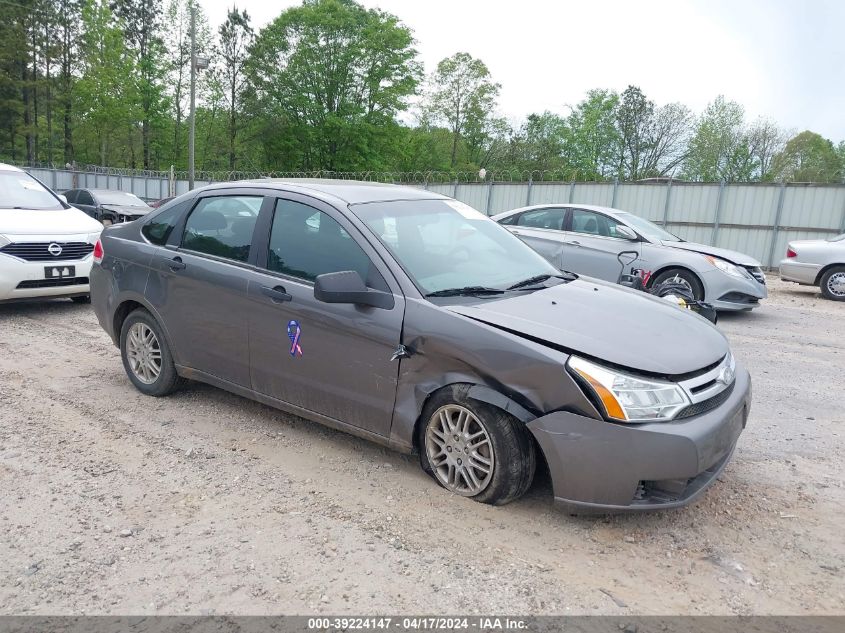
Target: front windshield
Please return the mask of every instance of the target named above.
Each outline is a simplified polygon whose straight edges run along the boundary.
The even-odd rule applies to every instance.
[[[559,271],[519,239],[495,222],[469,206],[453,200],[419,200],[359,204],[351,207],[356,214],[382,241],[425,294],[455,288],[475,287],[505,289],[516,283],[539,275],[560,275]]]
[[[142,200],[133,194],[124,192],[114,191],[98,191],[96,195],[101,204],[106,204],[126,206],[148,206]]]
[[[666,241],[677,242],[682,241],[681,239],[653,223],[638,216],[625,212],[616,212],[620,219],[634,228],[641,235],[652,241]]]
[[[52,210],[60,210],[64,208],[58,199],[48,190],[35,179],[25,172],[0,170],[0,209]]]

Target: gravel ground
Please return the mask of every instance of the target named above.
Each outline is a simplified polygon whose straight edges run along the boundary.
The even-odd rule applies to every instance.
[[[147,398],[130,387],[115,349],[88,307],[65,302],[0,305],[0,614],[416,613],[599,614],[845,614],[845,541],[842,537],[845,497],[843,465],[845,342],[845,305],[824,301],[814,291],[770,279],[772,297],[756,312],[723,317],[719,324],[754,377],[754,407],[734,459],[703,499],[688,509],[633,516],[575,519],[553,508],[549,483],[539,478],[524,499],[497,509],[447,494],[422,473],[414,459],[209,387],[196,383],[166,400]]]

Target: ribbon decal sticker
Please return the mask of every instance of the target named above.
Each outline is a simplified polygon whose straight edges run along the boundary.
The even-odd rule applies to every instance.
[[[299,342],[301,334],[301,328],[297,320],[290,320],[287,326],[287,333],[291,343],[290,354],[294,358],[297,354],[302,357],[303,353]]]

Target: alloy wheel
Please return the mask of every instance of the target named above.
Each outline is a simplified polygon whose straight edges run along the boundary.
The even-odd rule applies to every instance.
[[[470,497],[481,493],[490,483],[495,465],[492,444],[487,431],[479,419],[468,408],[455,404],[440,407],[432,416],[428,424],[425,435],[425,450],[432,469],[439,482],[450,491],[460,495]]]
[[[126,340],[126,352],[130,368],[137,379],[145,384],[153,384],[158,378],[162,369],[162,355],[160,343],[155,333],[146,323],[136,322],[129,329]]]
[[[837,297],[845,297],[845,272],[836,272],[827,279],[827,290],[833,295]]]

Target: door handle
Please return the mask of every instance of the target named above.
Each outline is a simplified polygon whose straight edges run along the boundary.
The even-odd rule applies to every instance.
[[[272,287],[261,286],[261,293],[270,298],[275,303],[280,303],[292,301],[292,295],[287,293],[284,287],[277,285],[278,286]]]
[[[182,270],[186,268],[186,264],[182,261],[181,257],[177,257],[167,260],[167,265],[170,269],[172,271]]]
[[[580,247],[581,246],[580,242],[576,241],[569,241],[568,244],[576,247]]]
[[[519,231],[513,230],[512,229],[512,234],[516,235],[520,235]]]

